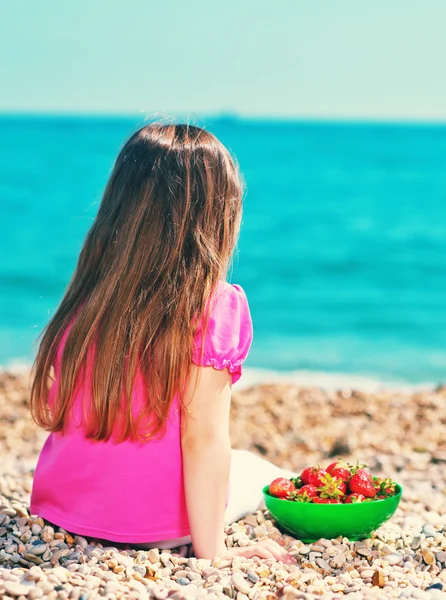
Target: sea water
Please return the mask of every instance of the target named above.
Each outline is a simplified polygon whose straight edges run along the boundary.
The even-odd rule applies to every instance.
[[[247,381],[298,372],[316,383],[329,378],[340,383],[375,380],[411,384],[446,380],[446,125],[323,123],[229,119],[203,119],[200,123],[218,136],[237,157],[246,183],[242,230],[230,281],[241,284],[248,295],[254,326],[254,341],[246,365]],[[124,139],[143,121],[139,118],[59,117],[0,116],[0,191],[1,215],[0,292],[0,365],[32,362],[38,335],[58,306],[75,267],[83,239],[93,221],[114,160]]]

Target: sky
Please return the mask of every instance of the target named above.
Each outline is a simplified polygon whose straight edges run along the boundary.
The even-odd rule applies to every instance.
[[[220,3],[209,0],[65,0],[13,1],[0,0],[0,112],[60,113],[197,115],[221,113],[255,117],[446,121],[446,79],[444,75],[446,56],[446,0],[279,0],[226,0]]]

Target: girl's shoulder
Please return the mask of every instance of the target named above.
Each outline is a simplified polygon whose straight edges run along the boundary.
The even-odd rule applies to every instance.
[[[249,310],[248,300],[245,292],[241,285],[230,283],[224,280],[219,280],[213,302],[213,309],[216,310],[222,305],[228,304],[232,306],[244,306]]]
[[[220,280],[215,294],[212,303],[210,314],[210,320],[216,328],[222,328],[228,332],[231,330],[236,334],[242,333],[245,328],[252,329],[252,322],[249,304],[245,291],[239,284],[234,284]]]
[[[250,310],[246,294],[242,287],[238,284],[232,284],[225,281],[220,281],[212,300],[206,332],[204,341],[200,325],[195,338],[195,344],[192,361],[201,366],[212,366],[218,369],[228,368],[232,375],[233,383],[241,377],[242,369],[242,364],[245,360],[251,346],[253,335],[253,328]]]

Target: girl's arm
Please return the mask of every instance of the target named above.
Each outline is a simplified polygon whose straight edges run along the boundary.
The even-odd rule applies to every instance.
[[[224,539],[224,520],[226,497],[230,469],[231,451],[229,432],[229,419],[231,395],[231,376],[227,369],[217,370],[212,367],[200,367],[192,365],[188,384],[184,400],[190,414],[183,410],[181,420],[181,437],[183,461],[183,474],[187,508],[193,546],[195,555],[200,558],[212,558],[217,555],[222,556],[226,551]],[[198,376],[196,388],[195,381]]]
[[[191,414],[183,410],[181,420],[181,437],[183,461],[183,472],[187,509],[194,553],[199,558],[212,558],[216,556],[235,556],[272,558],[291,565],[297,561],[282,547],[270,538],[242,547],[226,548],[224,537],[224,524],[226,496],[230,470],[231,448],[229,433],[229,421],[231,394],[231,376],[227,369],[217,370],[212,367],[200,367],[192,365],[184,401]],[[196,376],[198,379],[194,390]]]

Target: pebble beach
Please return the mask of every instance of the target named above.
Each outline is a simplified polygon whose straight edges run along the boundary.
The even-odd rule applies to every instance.
[[[389,476],[404,487],[403,499],[396,514],[369,539],[353,542],[345,538],[322,539],[312,544],[305,544],[282,531],[267,511],[259,511],[225,528],[227,546],[241,546],[270,536],[297,558],[297,564],[291,566],[270,560],[236,558],[229,560],[217,557],[213,560],[195,559],[188,545],[169,550],[137,550],[130,547],[113,547],[48,526],[39,518],[29,514],[29,498],[36,461],[46,435],[31,422],[28,410],[28,374],[2,372],[0,378],[0,599],[27,600],[39,598],[85,600],[101,597],[111,600],[123,598],[171,598],[177,600],[195,598],[248,600],[285,599],[369,599],[408,598],[446,600],[446,388],[417,390],[362,392],[349,389],[330,390],[279,383],[255,385],[233,394],[231,434],[233,447],[249,449],[281,466],[299,473],[306,466],[318,463],[325,465],[340,456],[368,464],[374,474]]]

